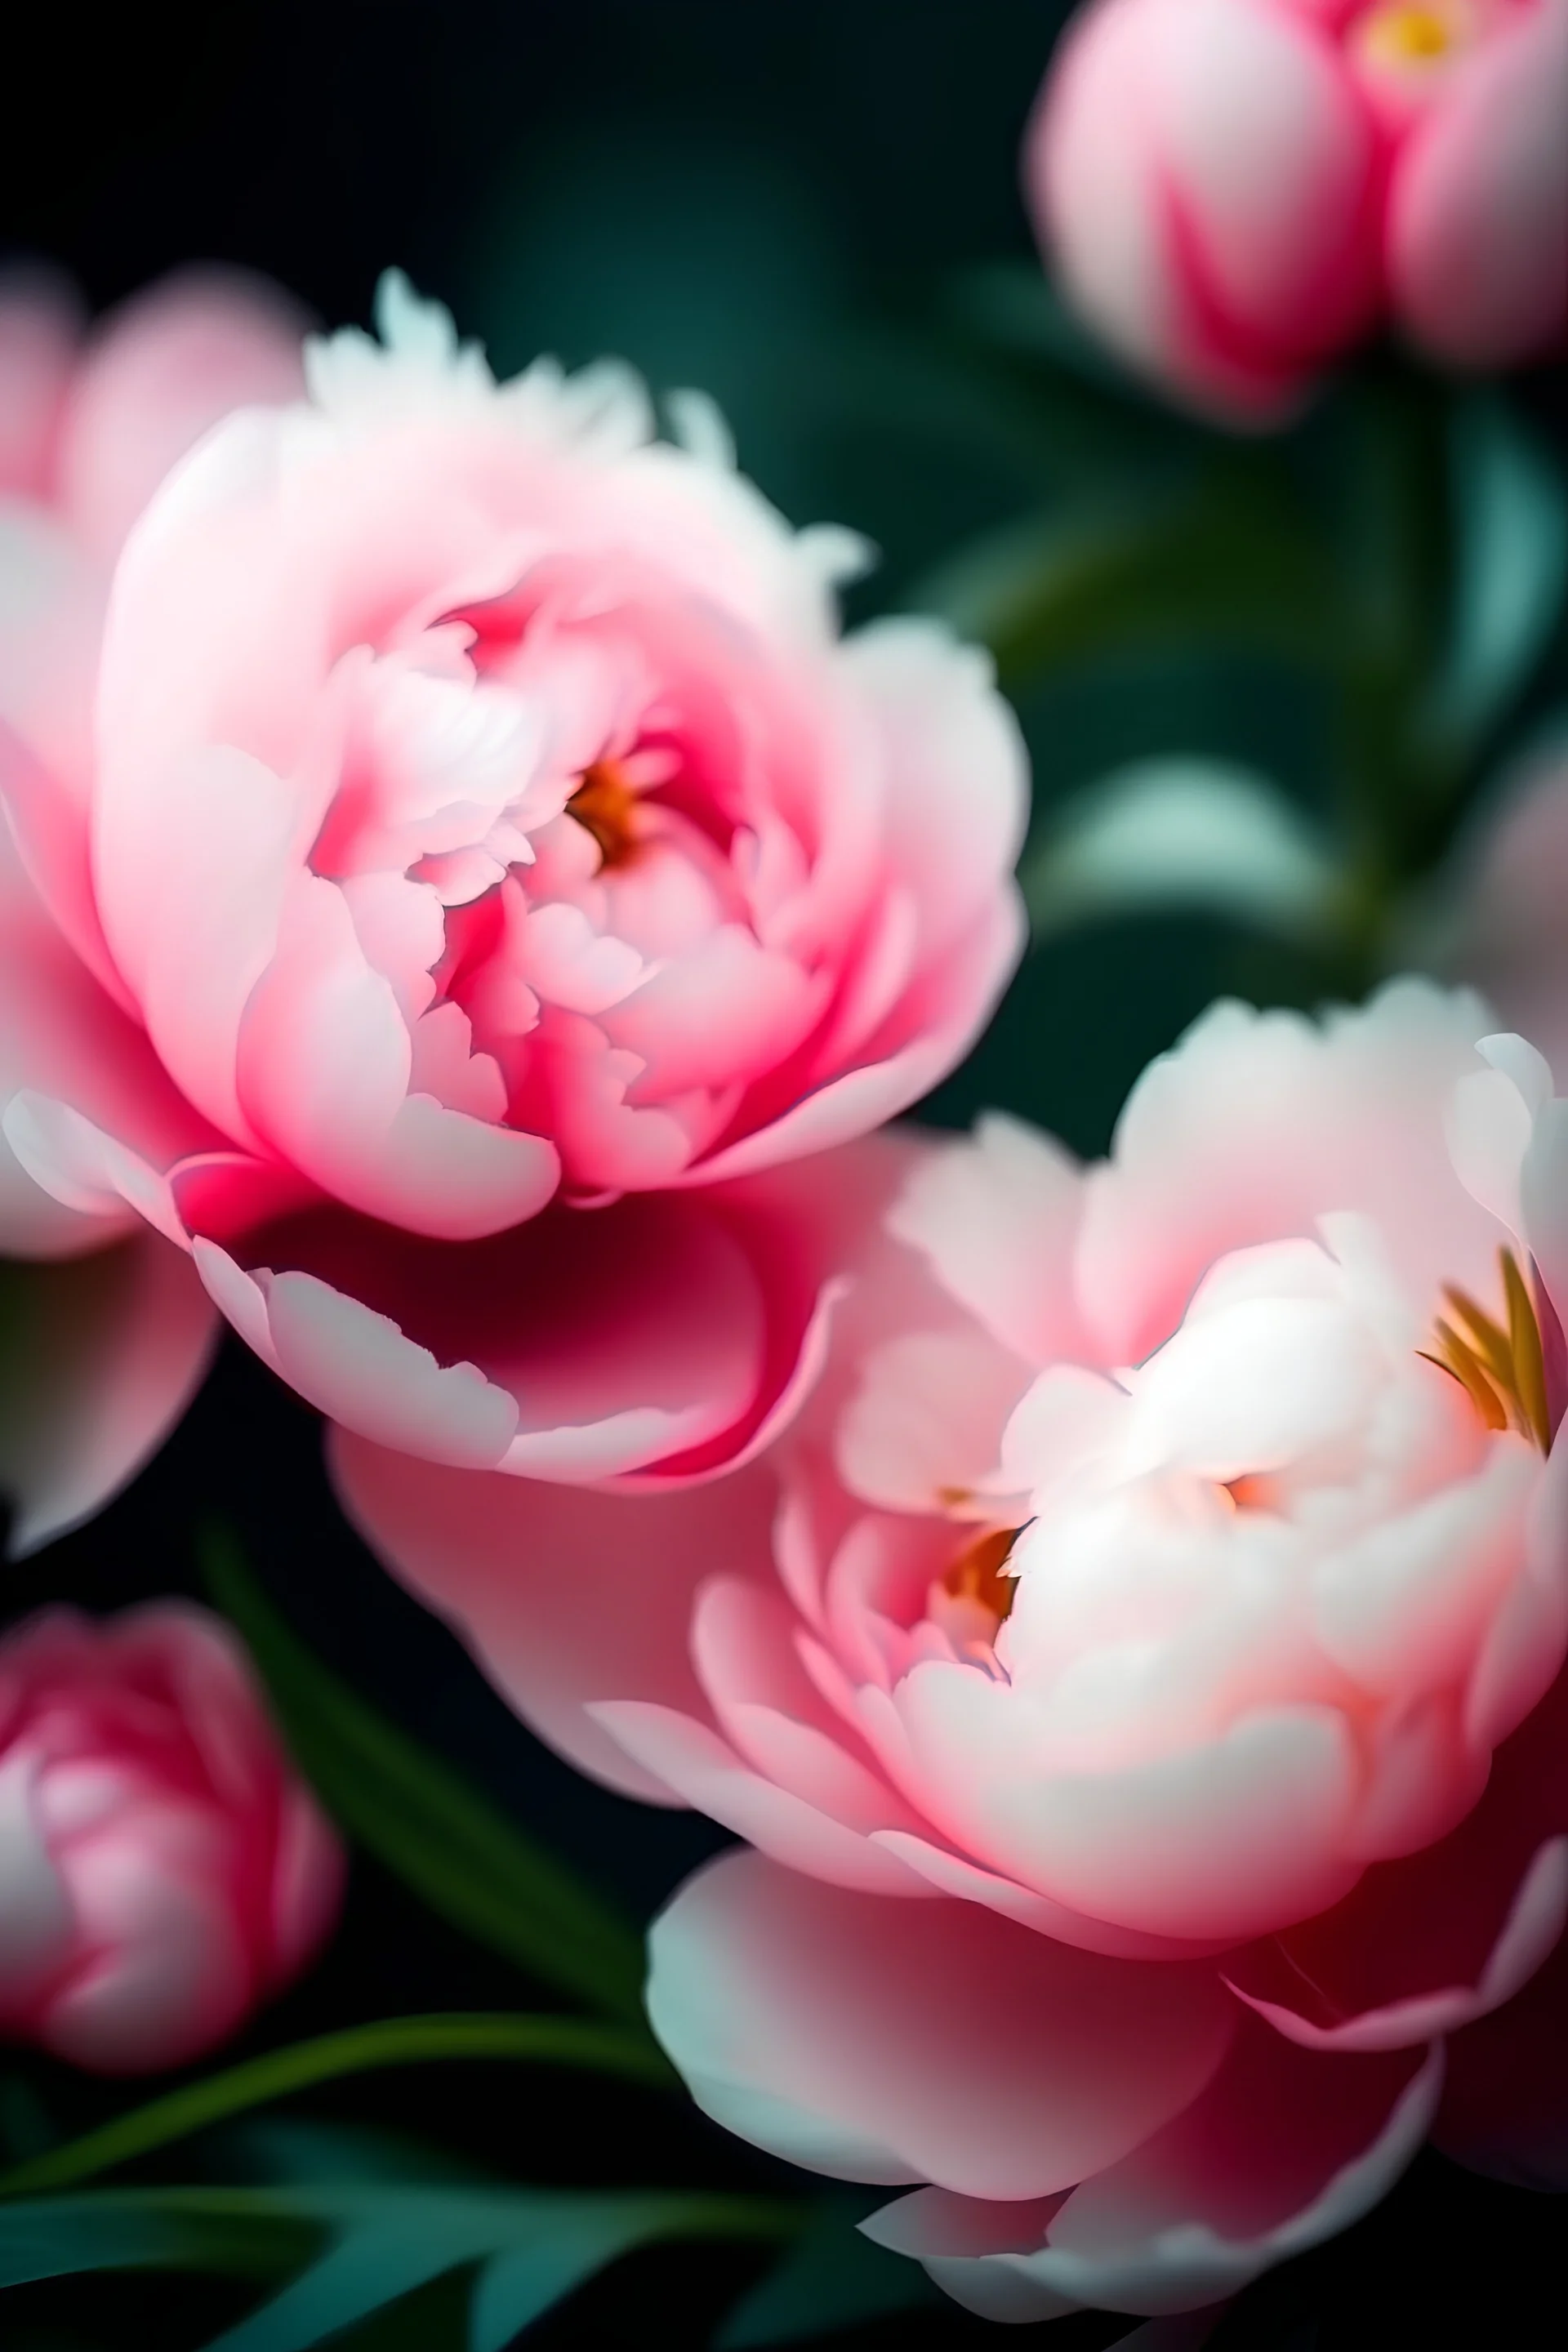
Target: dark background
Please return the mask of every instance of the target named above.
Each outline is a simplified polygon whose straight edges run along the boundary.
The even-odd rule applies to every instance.
[[[54,10],[7,34],[6,134],[0,143],[0,247],[62,264],[98,309],[188,260],[236,262],[279,278],[327,324],[366,320],[379,271],[398,262],[509,370],[547,349],[574,362],[617,351],[665,388],[700,383],[729,413],[744,465],[795,520],[837,519],[867,530],[885,553],[864,608],[916,598],[921,573],[965,536],[1048,494],[1062,453],[1043,451],[1027,418],[975,412],[948,331],[966,269],[1033,253],[1016,184],[1020,131],[1064,7],[1058,0],[373,0],[337,5],[231,4],[197,12]],[[195,1412],[152,1470],[94,1526],[6,1575],[5,1616],[64,1597],[98,1608],[195,1585],[189,1531],[212,1508],[237,1526],[276,1596],[322,1654],[645,1916],[720,1838],[702,1822],[624,1804],[578,1779],[522,1733],[451,1640],[394,1588],[342,1527],[321,1475],[315,1421],[232,1345]],[[1417,2342],[1440,2329],[1511,2343],[1547,2280],[1557,2207],[1467,2181],[1431,2160],[1352,2238],[1269,2284],[1215,2343],[1331,2347]],[[1231,974],[1236,941],[1200,921],[1113,926],[1037,954],[973,1064],[933,1108],[950,1120],[991,1099],[1046,1120],[1082,1150],[1101,1149],[1127,1083]],[[454,2142],[525,2179],[774,2182],[781,2173],[670,2103],[524,2069],[447,2068],[367,2080],[312,2105]],[[1142,663],[1120,696],[1060,683],[1026,706],[1041,803],[1118,759],[1201,744],[1260,759],[1305,792],[1316,764],[1310,721],[1284,677],[1217,674],[1191,660]],[[357,1859],[347,1927],[316,1975],[258,2023],[247,2048],[378,2013],[527,2003],[530,1989],[431,1919],[373,1864]],[[6,2307],[18,2348],[196,2344],[238,2306],[230,2290],[139,2281],[16,2294]],[[644,2256],[542,2327],[538,2343],[702,2342],[747,2256]],[[858,2341],[954,2346],[992,2336],[949,2308],[864,2331]],[[54,2068],[27,2077],[61,2128],[101,2113],[99,2093]],[[1117,2332],[1093,2321],[1058,2326],[1052,2352],[1082,2352]],[[434,2303],[408,2341],[457,2341]]]

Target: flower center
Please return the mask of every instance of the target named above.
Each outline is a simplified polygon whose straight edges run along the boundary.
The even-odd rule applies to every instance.
[[[1465,1292],[1454,1286],[1444,1286],[1450,1315],[1436,1319],[1434,1349],[1419,1352],[1461,1382],[1486,1427],[1500,1431],[1511,1428],[1533,1442],[1543,1454],[1549,1451],[1553,1433],[1542,1334],[1542,1309],[1510,1250],[1499,1251],[1504,1298],[1503,1321],[1487,1313]]]
[[[986,1532],[967,1544],[952,1561],[942,1581],[952,1597],[973,1600],[984,1607],[1001,1622],[1009,1615],[1016,1596],[1016,1580],[1003,1573],[1020,1529],[1004,1528]]]
[[[616,762],[599,760],[584,772],[581,783],[566,803],[566,811],[591,834],[600,848],[604,868],[610,868],[628,863],[637,846],[636,815],[638,797]]]
[[[1359,22],[1356,37],[1363,55],[1372,63],[1397,68],[1426,65],[1440,60],[1463,42],[1469,28],[1469,10],[1458,0],[1430,0],[1430,5],[1386,5],[1374,7]]]

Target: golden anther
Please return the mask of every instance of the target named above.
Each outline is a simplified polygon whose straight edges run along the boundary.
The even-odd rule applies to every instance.
[[[593,763],[583,774],[582,782],[566,803],[566,811],[592,835],[601,850],[602,870],[626,863],[637,846],[635,820],[639,800],[615,761],[603,761]]]
[[[1500,1431],[1510,1427],[1531,1440],[1543,1454],[1550,1449],[1552,1435],[1540,1312],[1513,1254],[1505,1247],[1499,1254],[1507,1327],[1456,1286],[1446,1286],[1444,1294],[1454,1318],[1437,1318],[1435,1328],[1436,1348],[1420,1353],[1461,1382],[1486,1427]]]
[[[1374,9],[1359,27],[1359,44],[1364,56],[1375,63],[1394,66],[1418,66],[1441,59],[1464,38],[1466,12],[1450,5],[1394,5]]]
[[[955,1597],[975,1600],[1001,1622],[1008,1616],[1015,1597],[1016,1580],[1003,1572],[1019,1531],[1016,1528],[988,1531],[967,1545],[952,1563],[942,1580],[947,1591]]]

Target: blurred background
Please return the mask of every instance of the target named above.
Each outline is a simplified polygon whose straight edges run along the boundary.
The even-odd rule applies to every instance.
[[[1019,138],[1067,5],[1058,0],[234,0],[205,11],[36,12],[8,44],[8,135],[0,144],[0,246],[65,269],[97,310],[187,261],[234,263],[280,280],[327,325],[367,321],[378,274],[398,263],[510,372],[546,350],[572,363],[619,352],[661,390],[700,384],[728,413],[744,467],[796,522],[833,519],[868,533],[882,562],[852,599],[857,614],[934,603],[964,610],[953,551],[1100,492],[1136,510],[1175,470],[1249,455],[1165,414],[1073,341],[1047,302],[1016,183]],[[235,1346],[164,1455],[96,1525],[7,1574],[7,1618],[63,1594],[101,1607],[196,1583],[184,1532],[212,1510],[234,1524],[291,1621],[329,1661],[645,1916],[719,1835],[693,1820],[636,1809],[584,1783],[528,1739],[450,1640],[388,1583],[338,1519],[319,1469],[316,1422]],[[1143,910],[1044,939],[979,1051],[926,1113],[952,1124],[993,1102],[1043,1121],[1085,1153],[1102,1150],[1131,1078],[1222,989],[1309,1002],[1345,975],[1212,913]],[[1007,671],[1034,757],[1038,823],[1091,779],[1141,759],[1190,752],[1261,771],[1310,814],[1334,767],[1323,695],[1280,647],[1166,641]],[[1314,2286],[1275,2283],[1270,2342],[1295,2351],[1419,2341],[1429,2312],[1489,2327],[1542,2257],[1543,2206],[1433,2170],[1321,2263]],[[500,2082],[451,2067],[356,2087],[356,2112],[454,2138],[516,2172],[606,2179],[778,2178],[763,2161],[687,2116],[518,2070]],[[433,1921],[373,1864],[359,1860],[347,1927],[320,1971],[260,2025],[266,2043],[366,2014],[520,2001],[517,1981]],[[539,2332],[540,2345],[643,2341],[651,2307],[668,2341],[700,2343],[749,2258],[668,2255],[596,2287]],[[236,2304],[231,2288],[193,2289],[174,2317],[168,2286],[123,2282],[9,2299],[18,2347],[198,2343]],[[91,2120],[100,2095],[42,2064],[4,2086],[25,2134],[29,2099],[57,2130]],[[863,2332],[866,2345],[994,2341],[947,2306]],[[440,2312],[425,2304],[376,2344],[446,2345]],[[1110,2336],[1094,2321],[1058,2327],[1050,2352],[1084,2352]],[[1435,2231],[1472,2246],[1440,2280],[1425,2250]],[[1523,390],[1539,433],[1563,435],[1546,383]],[[1524,713],[1545,712],[1560,688],[1548,665]]]

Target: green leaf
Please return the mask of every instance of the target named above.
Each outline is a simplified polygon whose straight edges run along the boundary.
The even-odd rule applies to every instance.
[[[93,2271],[144,2268],[265,2276],[302,2258],[318,2231],[312,2218],[293,2201],[279,2203],[267,2193],[205,2189],[94,2193],[45,2201],[21,2200],[0,2210],[0,2288]]]
[[[837,2200],[826,2202],[817,2219],[754,2287],[732,2306],[715,2339],[715,2352],[755,2352],[762,2347],[805,2340],[882,2316],[942,2301],[918,2263],[873,2243],[856,2226],[862,2206]]]
[[[46,2150],[0,2175],[0,2196],[68,2187],[254,2107],[329,2080],[384,2066],[454,2060],[521,2061],[584,2067],[664,2087],[675,2077],[651,2037],[620,2026],[557,2016],[458,2012],[373,2021],[276,2050],[170,2092],[68,2144]]]
[[[468,2269],[477,2273],[468,2310],[472,2352],[494,2352],[594,2273],[632,2248],[662,2238],[776,2240],[793,2235],[802,2221],[798,2205],[698,2192],[584,2192],[452,2187],[444,2183],[324,2183],[252,2189],[150,2189],[17,2202],[0,2210],[0,2285],[95,2270],[149,2267],[264,2276],[305,2257],[306,2265],[290,2282],[215,2342],[208,2352],[302,2352],[443,2277]]]
[[[516,2248],[490,2258],[476,2282],[469,2318],[469,2352],[503,2352],[524,2328],[622,2254],[662,2233],[661,2218],[651,2199],[647,2208],[629,2205],[616,2210],[586,2212],[537,2244]]]
[[[1183,645],[1213,639],[1289,658],[1316,669],[1331,669],[1344,659],[1331,561],[1321,540],[1265,467],[1250,468],[1239,461],[1214,470],[1198,490],[1152,507],[1039,518],[1007,528],[972,546],[926,583],[913,601],[991,646],[1005,683],[1016,684],[1041,671],[1130,646]]]
[[[1464,747],[1473,746],[1499,721],[1546,648],[1568,593],[1568,492],[1551,457],[1495,391],[1474,389],[1458,404],[1453,423],[1452,453],[1459,572],[1452,642],[1429,718],[1434,732]]]
[[[642,2017],[643,1952],[640,1938],[617,1913],[445,1763],[421,1748],[336,1676],[294,1633],[245,1566],[232,1537],[216,1528],[205,1534],[200,1549],[210,1591],[247,1643],[293,1755],[328,1809],[342,1826],[445,1918],[544,1982],[646,2032]]]
[[[1020,877],[1037,941],[1097,919],[1159,908],[1215,911],[1280,937],[1315,941],[1324,934],[1335,913],[1342,881],[1328,847],[1300,811],[1267,779],[1215,760],[1175,758],[1138,762],[1086,789],[1056,812]]]
[[[689,2193],[458,2189],[429,2184],[363,2187],[324,2184],[283,2189],[148,2189],[17,2204],[0,2214],[0,2284],[22,2284],[84,2271],[136,2267],[265,2274],[297,2258],[302,2243],[327,2235],[327,2248],[277,2294],[217,2340],[211,2352],[300,2352],[461,2267],[479,2266],[469,2319],[473,2352],[494,2352],[585,2279],[632,2247],[662,2237],[779,2237],[798,2226],[798,2208]]]

